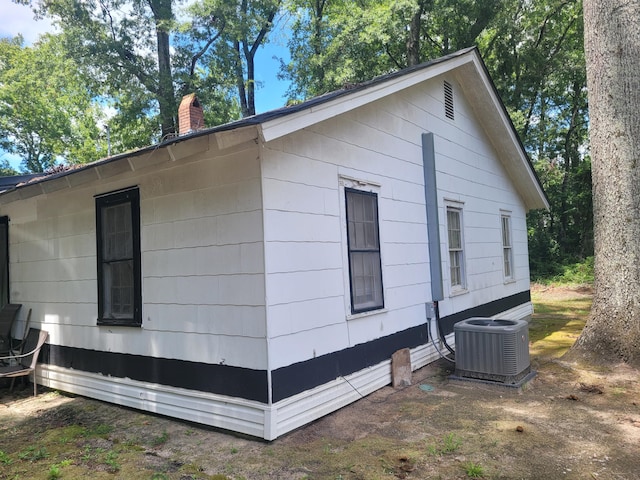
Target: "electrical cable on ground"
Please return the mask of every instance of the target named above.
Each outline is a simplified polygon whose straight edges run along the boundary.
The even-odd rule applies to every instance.
[[[374,400],[368,397],[363,395],[352,383],[343,376],[339,377],[345,381],[354,391],[360,395],[361,399],[366,401],[371,404],[380,404],[385,403],[394,395],[398,393],[402,392],[408,388],[418,386],[427,379],[437,377],[441,374],[437,373],[435,374],[428,375],[416,381],[416,383],[398,388],[394,388],[387,396],[380,400]]]
[[[413,385],[409,385],[399,388],[398,387],[383,399],[378,401],[374,401],[361,393],[348,379],[343,376],[340,376],[361,398],[373,404],[385,403],[393,395],[400,392]],[[450,362],[455,364],[455,361],[446,356],[435,343],[435,339],[431,331],[431,319],[427,317],[427,331],[428,339],[430,338],[433,346],[440,356],[442,358]],[[440,338],[443,343],[452,354],[456,353],[448,344],[443,335],[439,321],[439,314],[437,302],[435,302],[436,321]],[[429,375],[418,381],[417,384],[421,383],[428,378],[438,377],[438,373],[437,374]]]

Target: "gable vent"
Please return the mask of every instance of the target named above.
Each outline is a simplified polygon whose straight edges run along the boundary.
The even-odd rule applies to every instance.
[[[444,94],[445,116],[450,119],[454,121],[454,112],[453,93],[453,89],[452,85],[448,82],[444,80]]]

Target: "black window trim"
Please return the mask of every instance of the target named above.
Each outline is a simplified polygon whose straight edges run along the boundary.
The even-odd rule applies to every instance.
[[[351,314],[354,315],[374,311],[385,309],[384,287],[382,271],[382,257],[381,253],[379,216],[378,205],[378,193],[346,187],[345,188],[345,210],[347,229],[347,250],[349,277],[350,299]],[[380,263],[380,277],[381,299],[381,304],[359,309],[354,307],[354,286],[351,265],[351,253],[365,251],[369,252],[372,250],[366,250],[352,249],[351,246],[349,231],[349,220],[348,197],[349,193],[361,194],[374,197],[376,202],[376,234],[378,238],[378,259]]]
[[[95,196],[96,210],[96,237],[97,243],[96,247],[98,300],[98,316],[97,325],[142,327],[141,265],[140,224],[140,196],[138,187],[131,187],[126,189],[106,193]],[[131,209],[133,252],[134,284],[134,310],[132,318],[112,318],[103,316],[104,307],[102,247],[103,240],[101,214],[102,208],[121,204],[130,203]]]

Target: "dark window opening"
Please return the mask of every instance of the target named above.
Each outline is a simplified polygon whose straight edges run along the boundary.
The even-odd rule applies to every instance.
[[[98,291],[98,325],[141,326],[141,270],[140,233],[139,192],[137,188],[127,190],[96,197],[97,247]]]
[[[345,189],[346,197],[347,238],[349,262],[351,302],[351,313],[357,313],[384,308],[381,262],[379,234],[377,194],[350,189]]]
[[[9,303],[10,303],[10,298],[9,294],[10,290],[9,279],[9,240],[8,231],[9,221],[8,217],[4,216],[0,218],[0,309]]]

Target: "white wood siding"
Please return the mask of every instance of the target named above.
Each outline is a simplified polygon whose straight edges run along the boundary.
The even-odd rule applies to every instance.
[[[454,87],[455,121],[436,114],[445,110],[443,105],[436,106],[425,100],[416,89],[406,92],[405,97],[409,102],[422,108],[431,108],[436,115],[429,115],[428,130],[435,133],[435,146],[440,224],[445,300],[440,303],[440,315],[445,316],[497,299],[528,290],[529,280],[526,210],[523,203],[482,126],[482,119],[477,117],[454,78],[448,78]],[[449,257],[447,248],[446,199],[463,203],[463,219],[467,293],[451,295],[449,272]],[[503,210],[511,211],[514,258],[514,278],[508,282],[504,279],[500,215]],[[441,79],[435,86],[440,90],[442,85]]]
[[[0,213],[10,216],[11,300],[33,310],[31,325],[40,325],[50,332],[49,343],[65,346],[263,369],[267,369],[262,211],[259,153],[253,142],[224,154],[212,151],[181,161],[88,183],[84,188],[66,189],[30,200],[4,205]],[[95,195],[133,186],[140,187],[143,319],[143,328],[96,326],[97,310]]]
[[[414,87],[266,144],[263,153],[263,185],[265,226],[266,286],[270,344],[270,368],[274,369],[368,341],[424,323],[424,303],[430,299],[430,291],[423,182],[421,134],[426,131],[435,133],[435,142],[439,209],[446,299],[441,304],[441,315],[447,315],[529,289],[525,209],[488,138],[453,78],[447,79],[454,85],[455,121],[444,118],[442,77],[425,85]],[[378,193],[385,310],[352,316],[349,310],[349,290],[341,177],[358,180],[375,185]],[[463,201],[467,293],[450,297],[444,199]],[[511,211],[516,281],[505,283],[503,275],[500,217],[501,209]]]
[[[265,241],[270,352],[270,368],[274,369],[352,346],[403,330],[424,322],[424,305],[429,287],[420,130],[395,114],[396,99],[384,99],[372,104],[266,144],[263,156],[263,189],[265,212]],[[346,251],[343,177],[373,184],[378,194],[378,200],[385,307],[382,311],[351,316],[349,308],[349,282]]]

